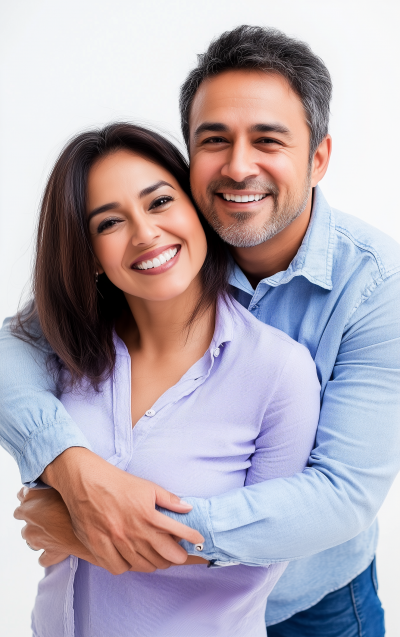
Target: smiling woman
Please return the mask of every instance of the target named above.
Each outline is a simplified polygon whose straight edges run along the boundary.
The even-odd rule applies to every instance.
[[[81,461],[90,463],[94,451],[105,475],[113,464],[111,481],[124,479],[125,489],[149,503],[150,543],[133,537],[135,556],[129,563],[124,542],[117,530],[111,548],[113,571],[103,569],[97,556],[77,539],[65,503],[52,489],[39,494],[40,531],[30,522],[22,534],[31,547],[45,549],[40,562],[48,568],[40,585],[33,613],[33,636],[88,637],[95,634],[110,637],[148,637],[265,635],[264,613],[267,597],[287,565],[281,562],[259,568],[235,563],[226,568],[213,568],[204,550],[204,537],[196,530],[169,518],[155,508],[155,490],[161,487],[181,498],[191,496],[206,498],[272,478],[289,476],[304,469],[314,440],[319,411],[319,384],[309,350],[282,333],[258,321],[228,295],[226,249],[217,235],[198,214],[190,195],[188,167],[176,148],[156,134],[130,124],[114,124],[103,130],[84,133],[72,140],[60,155],[45,192],[39,226],[33,303],[16,321],[15,334],[31,342],[37,341],[38,321],[57,373],[61,402],[93,450],[85,451]],[[153,535],[164,538],[159,553],[153,549]],[[192,546],[187,552],[177,543],[180,537]],[[46,517],[49,505],[58,522]],[[134,486],[125,482],[126,473],[135,479]],[[107,486],[100,495],[107,501]],[[92,499],[86,495],[84,507]]]
[[[115,123],[103,129],[82,133],[70,141],[61,153],[51,174],[43,198],[38,230],[33,282],[34,303],[24,308],[14,322],[14,334],[30,342],[37,339],[37,323],[53,352],[52,361],[56,374],[65,366],[74,382],[86,377],[95,386],[112,371],[115,361],[113,334],[115,321],[127,312],[131,283],[140,287],[144,295],[156,285],[168,296],[174,281],[179,281],[194,247],[189,250],[185,241],[171,238],[171,232],[157,229],[158,219],[163,223],[174,215],[177,223],[186,226],[190,218],[203,241],[202,264],[198,263],[200,284],[196,302],[187,318],[187,327],[193,326],[196,318],[213,306],[218,295],[227,291],[227,257],[222,242],[196,210],[191,197],[187,162],[175,146],[155,132],[127,123]],[[180,260],[179,272],[170,274],[165,286],[165,278],[149,287],[149,279],[136,276],[146,272],[133,263],[148,251],[148,245],[157,251],[161,235],[167,237],[161,248],[177,249],[178,255],[169,262],[169,269]],[[121,265],[120,257],[116,254],[117,263],[109,264],[108,272],[98,277],[97,273],[104,272],[96,256],[96,250],[103,255],[105,246],[115,246],[119,251],[121,239],[125,243],[124,256],[128,260]],[[131,231],[137,221],[135,232],[147,235],[138,247],[133,246],[138,237],[132,239],[131,250],[126,253]],[[147,263],[156,255],[145,258]]]

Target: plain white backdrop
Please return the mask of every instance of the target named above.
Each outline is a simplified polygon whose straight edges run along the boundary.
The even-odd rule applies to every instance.
[[[40,197],[48,172],[63,144],[73,134],[85,128],[119,119],[154,125],[180,139],[178,104],[179,86],[213,36],[242,23],[274,26],[308,42],[327,64],[334,82],[331,128],[334,146],[330,169],[321,186],[330,204],[373,224],[400,241],[399,168],[400,128],[398,124],[399,108],[400,2],[391,0],[200,0],[0,0],[0,320],[15,312],[22,290],[29,280],[34,231]],[[21,524],[12,518],[20,478],[14,461],[0,449],[0,633],[8,637],[29,637],[30,614],[41,569],[36,563],[37,555],[29,550],[19,536]],[[396,481],[379,515],[381,532],[378,554],[378,572],[381,596],[387,615],[387,637],[400,637],[400,548],[400,479]]]

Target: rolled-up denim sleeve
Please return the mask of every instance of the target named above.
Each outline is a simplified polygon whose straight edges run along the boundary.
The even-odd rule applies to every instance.
[[[0,332],[0,443],[14,458],[18,464],[22,480],[27,486],[35,486],[36,481],[48,464],[67,448],[77,446],[91,449],[88,441],[57,398],[54,380],[48,370],[46,363],[48,352],[44,349],[33,346],[13,336],[10,331],[10,321],[6,319]]]
[[[377,287],[354,312],[345,329],[332,375],[324,390],[315,448],[304,471],[288,478],[283,477],[247,486],[206,500],[184,497],[193,506],[193,510],[185,516],[185,523],[197,529],[205,538],[202,557],[227,563],[235,561],[254,566],[306,557],[350,540],[372,524],[400,467],[400,277],[397,273]]]

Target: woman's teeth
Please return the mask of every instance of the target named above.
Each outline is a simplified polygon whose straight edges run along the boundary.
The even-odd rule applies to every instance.
[[[267,193],[262,194],[248,195],[238,195],[228,194],[222,193],[223,200],[224,199],[228,201],[241,202],[239,203],[246,202],[259,201],[267,196]]]
[[[151,260],[146,260],[135,264],[133,269],[139,269],[144,270],[158,267],[163,264],[170,260],[177,254],[178,248],[173,248],[168,250],[167,250],[159,255],[155,258]]]

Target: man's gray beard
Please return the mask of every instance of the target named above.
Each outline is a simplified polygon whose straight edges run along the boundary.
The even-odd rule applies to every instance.
[[[309,198],[311,187],[311,175],[309,170],[301,192],[288,195],[283,203],[279,206],[277,187],[272,183],[251,180],[253,181],[236,183],[227,179],[212,183],[207,190],[209,201],[199,198],[197,202],[200,209],[207,220],[223,241],[234,247],[244,248],[257,246],[273,237],[293,222],[305,209]],[[224,189],[229,190],[256,190],[260,192],[268,192],[273,199],[273,208],[270,219],[260,227],[252,227],[245,222],[253,218],[253,214],[246,212],[236,212],[229,215],[236,220],[228,227],[222,224],[212,203],[215,193]]]

